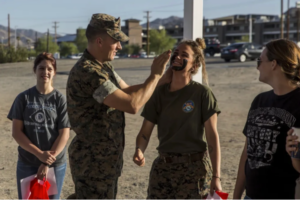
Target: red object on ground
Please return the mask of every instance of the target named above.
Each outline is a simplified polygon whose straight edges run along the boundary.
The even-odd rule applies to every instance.
[[[30,191],[31,193],[28,199],[49,199],[49,197],[47,191],[48,191],[50,187],[50,183],[47,180],[42,184],[39,183],[37,178],[35,178],[35,179],[31,181],[30,186]]]
[[[214,192],[219,195],[223,200],[227,200],[229,194],[227,193],[216,191]]]

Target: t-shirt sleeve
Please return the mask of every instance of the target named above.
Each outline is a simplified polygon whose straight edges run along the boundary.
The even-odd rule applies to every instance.
[[[218,107],[217,100],[214,95],[212,91],[208,88],[206,88],[206,89],[202,96],[202,119],[204,124],[213,114],[217,113],[217,114],[221,113],[220,109]]]
[[[80,86],[82,90],[90,95],[92,95],[94,99],[100,103],[103,103],[104,99],[110,94],[117,90],[118,89],[109,79],[108,75],[102,72],[102,70],[92,66],[88,66],[83,69],[80,73],[81,80],[80,82]]]
[[[22,93],[18,95],[14,101],[14,102],[11,108],[7,117],[7,118],[11,120],[16,119],[24,121],[23,116],[24,107],[25,103],[25,98],[23,97],[25,97],[23,93]]]
[[[247,122],[249,117],[250,111],[257,108],[257,103],[260,96],[259,94],[258,96],[256,96],[251,104],[247,117],[245,125],[243,131],[243,133],[246,137],[247,135]]]
[[[60,98],[57,110],[57,118],[58,128],[59,130],[64,128],[68,128],[71,127],[69,121],[69,119],[67,111],[67,104],[65,96],[61,95]]]
[[[159,115],[158,106],[158,97],[157,93],[158,91],[156,90],[148,101],[145,105],[143,110],[141,114],[145,119],[155,124],[157,124],[158,119]]]

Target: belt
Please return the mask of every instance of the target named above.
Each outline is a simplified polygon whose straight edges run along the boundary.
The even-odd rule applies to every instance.
[[[159,156],[160,159],[163,160],[164,163],[174,163],[172,164],[179,163],[189,163],[197,161],[202,160],[207,153],[207,151],[204,152],[191,154],[182,155],[178,156],[168,156],[161,154]]]

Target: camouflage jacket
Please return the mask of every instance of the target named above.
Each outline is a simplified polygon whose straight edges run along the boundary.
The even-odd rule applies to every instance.
[[[120,175],[123,163],[124,137],[124,133],[125,121],[124,112],[117,110],[95,100],[93,96],[97,89],[99,97],[103,100],[107,95],[120,88],[119,82],[120,78],[115,72],[109,61],[102,64],[95,59],[86,49],[83,55],[71,70],[69,76],[67,84],[67,99],[68,113],[71,125],[76,134],[69,148],[69,153],[70,165],[73,178],[82,177],[113,178]]]

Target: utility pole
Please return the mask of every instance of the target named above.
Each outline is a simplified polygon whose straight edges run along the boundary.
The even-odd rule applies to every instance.
[[[300,7],[300,2],[296,2],[297,16],[297,44],[300,40],[300,33],[299,35],[300,21],[299,22],[300,15],[299,9]]]
[[[34,46],[36,50],[37,47],[37,32],[35,32],[35,45]]]
[[[249,43],[252,43],[252,15],[249,15]]]
[[[15,49],[17,49],[17,26],[15,26]]]
[[[8,13],[8,48],[10,48],[10,16]]]
[[[283,31],[283,0],[281,0],[281,11],[280,26],[280,37],[283,38],[284,38]]]
[[[57,44],[57,30],[58,26],[56,25],[60,22],[54,21],[53,24],[54,22],[54,26],[53,27],[55,31],[55,44]]]
[[[47,35],[47,44],[46,51],[48,54],[49,46],[49,30],[48,28]]]
[[[287,0],[287,25],[286,29],[287,33],[286,34],[286,38],[289,39],[289,35],[290,21],[290,13],[289,15],[290,9],[290,0]]]
[[[149,30],[150,29],[149,24],[149,20],[150,16],[149,15],[150,11],[145,11],[147,14],[146,19],[147,17],[147,56],[149,59],[149,54],[150,54],[149,49],[150,41],[149,43],[150,39]]]

